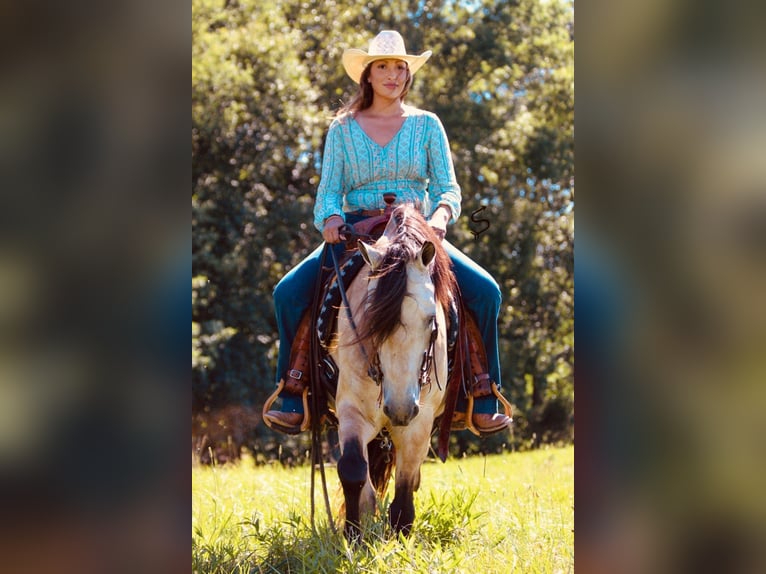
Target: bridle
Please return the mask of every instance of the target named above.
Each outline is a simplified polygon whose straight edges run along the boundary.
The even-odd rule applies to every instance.
[[[376,352],[374,359],[371,361],[364,345],[359,339],[358,329],[354,320],[350,305],[346,292],[336,255],[334,249],[329,249],[332,257],[337,282],[342,301],[347,313],[347,318],[353,331],[365,361],[368,365],[368,376],[374,380],[377,386],[382,386],[383,374],[380,364],[378,353]],[[365,234],[358,234],[351,224],[346,224],[340,228],[341,234],[348,234],[353,237],[363,237],[370,238],[370,236]]]
[[[431,323],[431,332],[428,347],[424,352],[420,370],[419,384],[421,388],[428,385],[430,389],[431,382],[430,373],[433,363],[435,351],[435,344],[438,334],[438,329],[436,316],[433,316]],[[438,376],[438,372],[434,370],[436,377],[437,387],[442,390]]]

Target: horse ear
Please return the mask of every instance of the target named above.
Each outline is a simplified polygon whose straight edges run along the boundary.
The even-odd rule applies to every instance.
[[[365,261],[373,271],[379,266],[383,259],[384,253],[378,250],[374,247],[359,240],[358,245],[359,251]]]
[[[434,244],[430,241],[425,241],[422,247],[420,256],[423,267],[427,267],[433,259],[435,255],[435,248]]]

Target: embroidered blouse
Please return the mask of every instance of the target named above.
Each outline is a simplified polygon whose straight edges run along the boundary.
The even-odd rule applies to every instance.
[[[460,214],[461,191],[456,179],[447,136],[441,121],[431,112],[409,108],[409,113],[398,132],[385,146],[380,146],[369,137],[353,117],[334,118],[329,128],[325,144],[321,176],[314,211],[314,226],[322,232],[324,220],[333,215],[344,217],[344,212],[385,208],[383,193],[396,193],[395,204],[419,201],[423,215],[429,217],[439,205],[446,205],[451,211],[450,223],[454,223]]]

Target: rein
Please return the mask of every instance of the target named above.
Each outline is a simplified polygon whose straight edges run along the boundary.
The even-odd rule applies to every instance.
[[[359,335],[357,327],[355,323],[342,279],[338,262],[334,250],[330,249],[339,290],[343,304],[346,310],[347,317],[354,333],[356,339],[359,340]],[[381,386],[383,378],[383,374],[381,369],[378,355],[376,354],[374,360],[370,361],[369,356],[365,347],[360,341],[359,346],[365,361],[369,365],[368,370],[368,375],[375,381],[376,385]],[[363,234],[358,234],[351,225],[347,224],[340,229],[342,234],[347,233],[358,237],[363,236],[370,237],[369,235]]]
[[[311,524],[315,530],[315,481],[316,467],[319,467],[323,490],[323,496],[329,524],[333,534],[337,534],[331,511],[324,464],[322,441],[322,427],[320,403],[320,385],[314,383],[311,395],[311,459],[312,463],[311,478]],[[312,372],[311,381],[319,382],[319,348],[315,337],[310,337],[311,366]],[[311,314],[311,321],[312,331],[316,330],[317,319],[316,304],[320,296],[322,279],[317,277]],[[326,245],[321,257],[320,269],[323,268],[328,247]]]

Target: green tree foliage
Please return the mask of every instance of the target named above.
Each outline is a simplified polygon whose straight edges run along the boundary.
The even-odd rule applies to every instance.
[[[418,74],[407,101],[439,114],[450,137],[458,179],[463,191],[463,216],[450,232],[450,240],[492,273],[501,287],[505,300],[499,323],[504,392],[516,406],[514,439],[517,445],[571,438],[573,421],[573,3],[563,0],[452,0],[371,0],[366,3],[300,0],[193,0],[192,137],[193,173],[192,206],[193,243],[192,330],[193,409],[198,412],[236,403],[258,407],[273,389],[278,339],[271,294],[277,280],[322,240],[312,224],[313,203],[320,172],[323,136],[334,111],[356,91],[339,63],[344,47],[366,47],[370,38],[383,28],[400,30],[411,53],[431,49],[435,54]],[[461,448],[478,449],[477,443],[461,436]],[[480,448],[503,448],[487,438]]]

